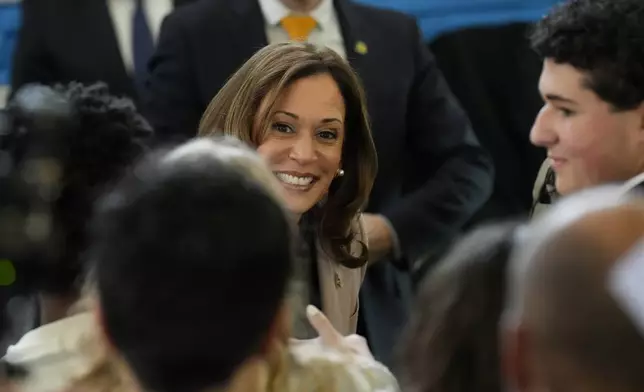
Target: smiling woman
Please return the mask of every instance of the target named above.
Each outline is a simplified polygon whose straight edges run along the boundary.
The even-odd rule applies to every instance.
[[[345,132],[344,126],[345,104],[335,80],[328,74],[320,74],[295,81],[285,89],[275,104],[276,109],[263,140],[258,147],[258,152],[267,159],[283,187],[287,204],[293,213],[297,215],[304,214],[323,198],[328,191],[332,182],[341,173],[342,149]],[[257,130],[261,129],[262,124],[256,124]]]
[[[222,134],[232,135],[252,146],[268,163],[282,186],[284,201],[297,220],[311,249],[308,253],[312,274],[310,291],[314,304],[316,297],[336,328],[344,334],[354,333],[357,325],[357,298],[368,258],[366,239],[360,221],[360,210],[366,205],[377,171],[376,153],[367,116],[364,93],[358,78],[345,60],[331,50],[303,43],[282,43],[268,46],[260,50],[237,71],[209,104],[199,126],[199,136]]]

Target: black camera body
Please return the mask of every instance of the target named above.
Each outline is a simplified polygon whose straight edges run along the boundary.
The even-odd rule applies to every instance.
[[[17,91],[5,109],[0,112],[0,260],[12,264],[16,272],[16,278],[12,292],[26,290],[36,285],[40,276],[46,272],[64,244],[59,238],[61,231],[57,229],[53,206],[60,194],[69,138],[75,123],[74,107],[65,96],[49,87],[38,85],[28,85]]]

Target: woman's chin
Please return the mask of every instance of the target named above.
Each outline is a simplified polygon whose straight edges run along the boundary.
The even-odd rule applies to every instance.
[[[289,211],[293,214],[298,216],[298,217],[304,214],[310,210],[315,206],[315,203],[313,202],[301,200],[293,200],[292,198],[288,198],[286,204]]]
[[[288,210],[295,214],[301,215],[307,212],[316,205],[317,202],[320,198],[313,195],[308,192],[294,192],[284,189],[284,197],[286,206]]]

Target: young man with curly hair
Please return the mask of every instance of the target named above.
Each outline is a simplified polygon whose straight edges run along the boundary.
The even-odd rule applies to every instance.
[[[530,137],[533,144],[547,149],[549,166],[554,175],[546,175],[546,169],[537,181],[535,196],[543,202],[553,191],[540,192],[548,188],[563,196],[585,188],[607,183],[626,183],[625,191],[644,183],[644,84],[644,3],[640,0],[570,0],[556,7],[536,25],[531,37],[532,46],[544,60],[539,86],[545,104],[536,118]],[[549,177],[554,184],[547,184]]]

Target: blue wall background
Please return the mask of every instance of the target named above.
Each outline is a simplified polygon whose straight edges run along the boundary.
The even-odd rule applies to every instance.
[[[20,8],[19,4],[4,4],[0,3],[0,85],[8,84],[10,79],[10,72],[11,58],[15,45],[17,33],[21,18],[20,13]]]
[[[443,33],[467,27],[496,25],[514,22],[529,22],[539,20],[554,5],[562,0],[353,0],[369,5],[401,11],[416,16],[424,36],[427,41],[431,40]]]

